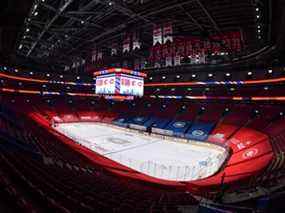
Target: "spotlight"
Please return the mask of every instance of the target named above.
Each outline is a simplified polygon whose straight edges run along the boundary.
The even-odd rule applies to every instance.
[[[210,73],[209,72],[208,77],[213,77],[213,75],[214,74]]]
[[[226,76],[229,77],[232,75],[230,73],[226,73]]]
[[[269,74],[272,74],[273,72],[272,68],[271,70],[270,68],[268,71]]]
[[[192,74],[192,78],[196,78],[196,74]]]
[[[247,73],[249,77],[250,76],[252,75],[252,72],[249,72]]]

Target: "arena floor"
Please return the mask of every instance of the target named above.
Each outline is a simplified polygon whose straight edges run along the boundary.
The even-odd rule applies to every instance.
[[[195,180],[208,177],[217,172],[227,157],[227,150],[222,147],[206,143],[193,141],[186,143],[175,142],[170,139],[164,139],[146,135],[136,132],[128,131],[124,129],[104,124],[96,123],[87,123],[66,123],[58,124],[54,128],[75,141],[97,153],[128,167],[147,175],[161,179],[179,181],[186,181]]]

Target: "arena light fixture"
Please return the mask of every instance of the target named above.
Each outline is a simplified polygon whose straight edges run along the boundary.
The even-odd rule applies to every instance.
[[[182,76],[178,75],[176,77],[177,79],[181,79],[179,78]]]
[[[272,74],[273,72],[272,68],[271,70],[270,68],[268,71],[269,74]]]
[[[162,76],[162,79],[166,79],[166,76]]]
[[[149,77],[149,80],[152,80],[153,78],[154,77]]]
[[[210,73],[209,72],[208,77],[213,77],[213,75],[214,74]]]
[[[250,72],[246,73],[250,76],[252,75],[252,72]]]
[[[35,73],[31,72],[28,74],[32,75]]]
[[[26,32],[29,32],[31,30],[28,28],[27,27]]]
[[[266,86],[265,85],[264,90],[268,90],[269,88],[270,87]]]
[[[38,11],[37,10],[34,14],[34,16],[37,16],[38,15]]]
[[[50,74],[48,73],[47,72],[46,77],[50,77]]]
[[[230,73],[226,73],[226,76],[229,77],[232,75]]]
[[[76,76],[78,77],[75,79],[80,80],[80,76]]]
[[[196,78],[196,74],[192,74],[192,78]]]

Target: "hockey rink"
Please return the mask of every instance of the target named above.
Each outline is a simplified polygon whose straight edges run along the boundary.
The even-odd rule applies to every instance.
[[[208,177],[216,173],[227,158],[228,153],[226,149],[219,146],[201,142],[191,141],[187,143],[176,142],[170,139],[165,139],[142,134],[138,132],[130,131],[126,129],[99,123],[84,123],[65,123],[57,124],[54,128],[61,133],[72,139],[76,142],[99,154],[144,174],[161,179],[176,181],[188,181],[200,179]]]

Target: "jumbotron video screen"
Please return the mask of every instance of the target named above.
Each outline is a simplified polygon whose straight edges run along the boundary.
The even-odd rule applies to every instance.
[[[124,95],[139,96],[143,96],[144,92],[144,78],[137,76],[130,75],[124,74],[107,74],[109,75],[104,75],[96,77],[96,94],[109,95]]]

